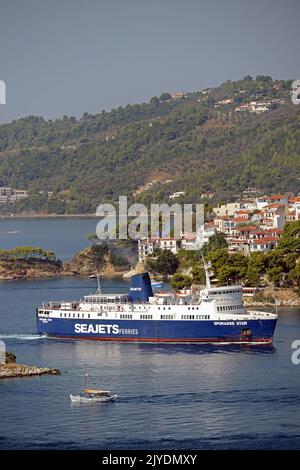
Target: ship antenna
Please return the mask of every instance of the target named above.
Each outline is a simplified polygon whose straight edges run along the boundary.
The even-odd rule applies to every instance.
[[[88,374],[87,375],[86,368],[86,362],[85,360],[85,365],[84,380],[84,389],[86,389],[87,385],[87,379],[86,378]]]
[[[101,281],[101,274],[99,273],[97,273],[97,289],[96,293],[98,294],[102,294]]]
[[[210,282],[209,271],[208,272],[209,267],[207,263],[206,263],[203,254],[202,256],[203,264],[205,272],[206,280],[206,288],[210,288],[211,286]]]

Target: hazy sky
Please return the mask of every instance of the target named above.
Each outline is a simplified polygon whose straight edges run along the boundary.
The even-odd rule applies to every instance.
[[[86,111],[92,113],[130,103],[144,102],[164,91],[194,91],[218,84],[228,79],[238,79],[246,75],[268,74],[275,78],[289,78],[300,79],[300,55],[299,51],[300,35],[300,0],[16,0],[0,0],[0,79],[6,81],[7,93],[7,105],[0,105],[0,122],[7,122],[18,117],[29,115],[42,115],[48,119],[65,115],[81,116]]]

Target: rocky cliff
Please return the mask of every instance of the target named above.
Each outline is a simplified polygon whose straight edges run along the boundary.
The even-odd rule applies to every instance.
[[[4,261],[0,261],[0,280],[32,279],[37,278],[51,277],[58,276],[63,274],[65,275],[61,261],[34,260],[30,259],[26,260],[21,259],[19,260],[10,261],[8,260]]]

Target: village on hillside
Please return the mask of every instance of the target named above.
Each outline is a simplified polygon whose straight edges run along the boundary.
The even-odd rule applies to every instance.
[[[256,195],[260,192],[255,188],[248,188],[244,193],[248,196],[238,201],[224,204],[213,207],[213,219],[207,222],[194,234],[185,233],[179,238],[170,237],[166,238],[146,238],[138,240],[138,253],[140,262],[145,261],[146,257],[153,254],[155,247],[164,250],[169,250],[176,254],[180,248],[188,250],[201,249],[204,244],[208,242],[211,236],[221,232],[227,241],[229,253],[241,252],[245,254],[256,252],[267,252],[276,248],[286,223],[300,220],[300,196],[283,195]]]

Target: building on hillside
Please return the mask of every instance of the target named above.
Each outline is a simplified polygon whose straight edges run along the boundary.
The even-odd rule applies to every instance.
[[[257,113],[257,114],[268,111],[270,107],[271,102],[267,102],[261,101],[263,102],[251,102],[249,112],[252,113]]]
[[[246,211],[252,212],[257,209],[255,198],[246,198],[248,199],[243,199],[241,202],[241,210],[248,210]]]
[[[263,218],[261,224],[262,228],[274,228],[281,229],[285,226],[286,219],[285,215],[287,206],[286,204],[268,204],[263,210]]]
[[[269,197],[270,203],[277,204],[288,204],[288,196],[286,195],[273,195]]]
[[[174,199],[185,195],[185,191],[177,191],[179,192],[175,192],[169,196],[170,199]]]
[[[243,189],[243,194],[245,195],[249,195],[254,196],[258,195],[262,193],[262,190],[259,188],[253,187],[249,187],[244,190]]]
[[[0,187],[0,204],[10,204],[15,203],[15,202],[25,198],[28,198],[28,191],[26,190],[21,190],[9,187]]]
[[[243,104],[235,108],[235,112],[243,112],[247,111],[251,113],[257,113],[257,114],[268,111],[272,105],[276,104],[276,105],[285,103],[285,99],[270,99],[268,100],[252,101],[248,103]]]
[[[240,202],[236,202],[234,203],[229,203],[219,206],[213,208],[213,212],[218,216],[233,216],[235,212],[236,211],[240,209],[241,209],[241,204]]]
[[[246,221],[251,218],[251,211],[245,209],[241,209],[236,211],[235,210],[234,217],[238,218],[242,218]]]
[[[216,229],[213,224],[209,223],[205,223],[204,227],[200,227],[198,231],[194,234],[182,234],[181,243],[181,247],[186,250],[197,250],[202,248],[205,243],[208,243],[210,237],[216,234]]]
[[[267,196],[259,196],[261,197],[257,197],[255,201],[256,207],[258,210],[262,210],[265,207],[270,203],[270,198]]]
[[[258,224],[262,221],[263,217],[263,215],[262,211],[258,210],[257,210],[253,212],[251,216],[251,221]]]
[[[242,252],[248,254],[254,251],[268,251],[276,247],[282,233],[282,230],[278,229],[260,230],[257,227],[251,226],[247,227],[237,228],[234,233],[230,236],[226,237],[229,249],[229,253]]]
[[[203,192],[200,197],[203,199],[212,199],[214,197],[215,193],[210,191],[206,191],[208,192]]]
[[[262,237],[264,238],[256,239],[251,239],[249,242],[249,249],[250,253],[253,252],[265,252],[270,251],[275,249],[279,240],[278,237]]]
[[[186,93],[182,92],[176,92],[172,94],[171,95],[172,99],[177,99],[184,98],[186,97]]]
[[[0,187],[0,195],[6,195],[10,196],[12,192],[12,188],[10,187]]]
[[[286,222],[290,222],[300,220],[300,210],[295,208],[290,208],[286,214]]]
[[[224,216],[217,216],[219,217],[215,217],[213,222],[217,232],[224,233],[228,233],[233,229],[234,229],[236,224],[235,223],[232,218]]]
[[[0,204],[7,204],[8,202],[8,196],[4,194],[5,195],[1,195],[0,193]]]
[[[149,238],[145,239],[138,239],[138,256],[139,262],[144,261],[146,257],[153,254],[155,248],[158,248],[162,250],[169,250],[175,254],[176,254],[178,250],[177,243],[177,238]]]
[[[229,104],[233,103],[233,99],[229,98],[228,99],[224,99],[216,102],[214,106],[216,108],[220,107],[221,106],[225,106]]]

